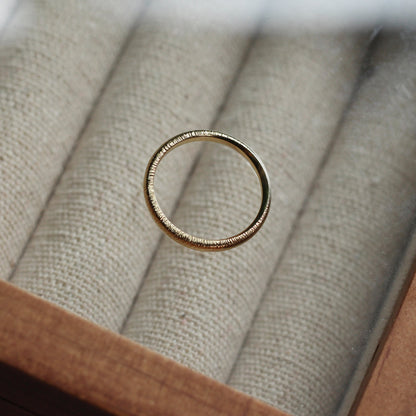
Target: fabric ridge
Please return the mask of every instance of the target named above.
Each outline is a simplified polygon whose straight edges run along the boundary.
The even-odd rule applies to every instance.
[[[272,181],[272,208],[263,228],[253,239],[233,250],[217,253],[201,253],[184,248],[167,238],[163,239],[123,332],[128,337],[211,377],[224,382],[228,377],[264,289],[283,248],[294,221],[349,98],[360,64],[364,43],[360,37],[326,36],[280,37],[268,34],[266,25],[265,32],[255,43],[227,104],[215,127],[244,141],[263,159]],[[219,145],[207,145],[174,214],[174,222],[185,230],[203,237],[220,238],[241,230],[254,218],[259,200],[257,179],[243,159]]]
[[[142,193],[142,182],[148,159],[164,140],[182,131],[210,125],[215,116],[248,44],[251,35],[201,29],[201,5],[189,2],[188,13],[194,13],[196,19],[184,29],[173,15],[169,23],[157,13],[167,4],[167,0],[151,2],[140,22],[96,109],[86,130],[82,136],[50,203],[12,279],[15,284],[116,332],[121,328],[159,239],[160,232],[150,218]],[[172,209],[196,156],[197,148],[184,146],[183,152],[173,153],[165,159],[172,175],[160,177],[157,186],[158,196],[162,194],[167,214]],[[214,17],[218,3],[211,0],[204,5]],[[257,18],[253,15],[253,27]]]
[[[393,36],[386,35],[381,41],[370,64],[373,75],[368,77],[360,88],[338,136],[327,163],[316,185],[287,249],[271,281],[230,380],[232,386],[297,416],[308,415],[334,415],[345,391],[380,302],[404,247],[416,211],[416,152],[414,107],[416,94],[415,73],[415,35],[398,34]]]
[[[94,103],[140,8],[141,3],[134,0],[76,1],[57,2],[52,0],[22,0],[1,34],[0,63],[0,171],[1,188],[0,203],[0,278],[8,280],[34,228],[58,177]]]

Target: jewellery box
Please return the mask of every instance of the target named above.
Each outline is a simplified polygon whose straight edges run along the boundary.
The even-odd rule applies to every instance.
[[[356,19],[336,20],[326,9],[311,8],[315,20],[285,13],[281,2],[130,0],[83,1],[19,0],[3,2],[0,45],[0,415],[274,415],[279,416],[415,414],[415,298],[416,134],[415,101],[416,35],[408,25],[412,12],[393,13],[402,19],[392,26],[382,13]],[[159,161],[157,173],[146,169],[156,151],[172,137],[216,138],[215,143],[189,140]],[[169,225],[176,242],[164,235],[151,218]],[[248,161],[223,142],[238,148]]]

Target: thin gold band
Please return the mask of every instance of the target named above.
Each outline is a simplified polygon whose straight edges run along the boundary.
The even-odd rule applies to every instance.
[[[263,164],[253,151],[240,141],[230,136],[219,132],[207,130],[196,130],[180,134],[170,139],[161,146],[154,154],[150,160],[147,167],[144,182],[144,194],[147,205],[155,221],[163,231],[167,233],[170,237],[179,243],[193,249],[202,250],[215,251],[226,250],[243,243],[252,237],[260,228],[264,222],[269,212],[271,198],[271,194],[268,175]],[[166,216],[161,209],[156,198],[154,186],[154,181],[156,170],[161,160],[168,152],[177,147],[186,143],[196,141],[208,141],[221,143],[227,145],[240,153],[249,161],[256,172],[259,178],[262,190],[262,199],[260,208],[256,217],[250,225],[245,230],[240,233],[228,238],[215,240],[206,239],[193,236],[183,231],[173,224]]]

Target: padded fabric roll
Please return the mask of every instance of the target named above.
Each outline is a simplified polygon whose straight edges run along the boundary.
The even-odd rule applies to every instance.
[[[146,165],[153,152],[168,138],[185,130],[210,125],[215,117],[244,54],[250,39],[250,30],[245,35],[210,29],[221,1],[188,2],[187,14],[194,17],[184,30],[179,19],[183,10],[173,10],[168,20],[158,12],[168,6],[168,0],[151,2],[117,68],[69,164],[14,276],[13,283],[114,331],[119,330],[125,318],[160,237],[160,232],[151,220],[144,201],[142,187]],[[168,159],[167,164],[175,174],[158,182],[158,190],[163,195],[167,214],[181,194],[181,189],[196,156],[196,147],[190,147]],[[258,16],[252,16],[253,27]]]
[[[185,248],[167,238],[162,241],[125,328],[123,334],[190,367],[222,381],[226,380],[248,329],[262,294],[329,143],[347,102],[358,70],[363,43],[357,36],[323,36],[283,37],[268,33],[266,25],[265,32],[255,43],[216,128],[244,141],[262,158],[271,178],[272,196],[272,209],[262,230],[253,238],[243,245],[226,252],[204,253]],[[186,231],[202,237],[225,238],[243,230],[255,216],[261,199],[257,178],[244,159],[232,150],[220,145],[211,143],[206,146],[173,219],[176,224]]]
[[[368,79],[364,81],[348,114],[333,149],[311,196],[288,247],[266,293],[230,380],[231,385],[294,415],[334,415],[343,395],[389,281],[392,277],[415,217],[416,207],[416,121],[414,114],[416,99],[416,38],[414,34],[403,33],[384,37],[379,44],[371,63]]]
[[[134,0],[70,0],[66,1],[44,0],[22,0],[1,35],[0,60],[0,279],[8,279],[33,229],[69,154],[102,87],[139,11],[141,2]]]

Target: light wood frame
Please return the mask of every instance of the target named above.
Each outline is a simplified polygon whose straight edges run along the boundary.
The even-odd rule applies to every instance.
[[[106,416],[110,415],[129,416],[289,416],[283,412],[194,371],[43,300],[6,282],[0,282],[0,414],[11,416],[68,416],[73,415]],[[414,276],[409,287],[381,341],[350,415],[363,416],[402,414],[412,414],[416,407],[416,279]]]
[[[0,374],[0,414],[55,416],[71,414],[65,406],[58,407],[66,399],[69,406],[76,406],[77,415],[103,414],[97,409],[92,413],[91,407],[86,407],[64,398],[63,392],[113,415],[122,416],[255,416],[286,416],[285,414],[263,403],[194,371],[105,329],[100,327],[5,282],[0,282],[0,363],[4,363]],[[34,383],[32,377],[44,383],[38,386],[38,400],[27,401],[25,395],[8,388],[6,377],[18,378],[25,375],[31,376],[29,380],[21,378],[20,383]],[[52,394],[48,386],[57,388]],[[17,370],[13,376],[12,368]],[[13,380],[14,385],[20,381]]]

